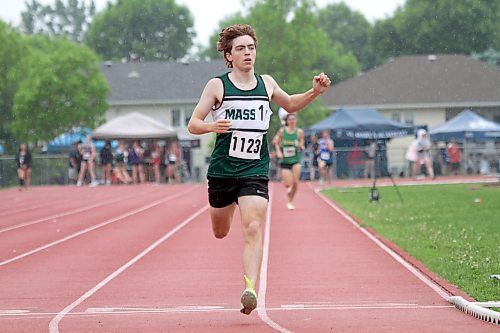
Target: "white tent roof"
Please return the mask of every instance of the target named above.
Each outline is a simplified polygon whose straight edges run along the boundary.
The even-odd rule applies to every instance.
[[[163,123],[143,114],[137,112],[133,112],[123,116],[115,118],[95,129],[92,133],[92,138],[97,139],[138,139],[161,138],[169,138],[178,136],[173,128],[164,124]]]

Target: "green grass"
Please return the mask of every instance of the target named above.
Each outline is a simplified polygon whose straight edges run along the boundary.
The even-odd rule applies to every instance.
[[[336,188],[324,191],[324,193],[357,218],[363,226],[369,226],[422,262],[431,270],[479,301],[500,301],[500,281],[490,278],[490,274],[500,274],[500,187],[477,184],[462,185],[398,186],[404,201],[402,204],[394,187],[378,187],[380,194],[380,201],[369,202],[369,188]]]

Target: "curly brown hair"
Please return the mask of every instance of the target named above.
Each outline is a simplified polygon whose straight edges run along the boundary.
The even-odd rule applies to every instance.
[[[257,46],[257,38],[254,29],[250,25],[244,24],[237,24],[224,28],[219,34],[219,39],[217,43],[217,51],[222,52],[228,68],[232,68],[233,66],[231,62],[227,60],[226,54],[231,53],[233,40],[238,37],[247,35],[251,37],[254,41],[255,46]]]

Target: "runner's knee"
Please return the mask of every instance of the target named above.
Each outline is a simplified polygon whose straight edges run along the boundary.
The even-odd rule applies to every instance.
[[[218,239],[222,239],[226,237],[228,235],[229,229],[227,229],[213,226],[213,232],[214,236]]]
[[[259,235],[260,235],[261,227],[260,221],[254,220],[244,226],[244,232],[246,240],[254,239],[255,238]]]

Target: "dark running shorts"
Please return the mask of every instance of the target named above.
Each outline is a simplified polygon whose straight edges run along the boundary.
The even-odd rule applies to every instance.
[[[268,179],[264,177],[254,177],[238,179],[234,178],[220,178],[208,177],[208,194],[210,206],[216,208],[222,208],[232,204],[233,202],[238,203],[238,197],[252,195],[263,197],[269,201],[268,188]]]
[[[294,164],[280,164],[280,167],[283,169],[292,170],[293,166],[297,164],[298,164],[300,163],[296,163]]]

